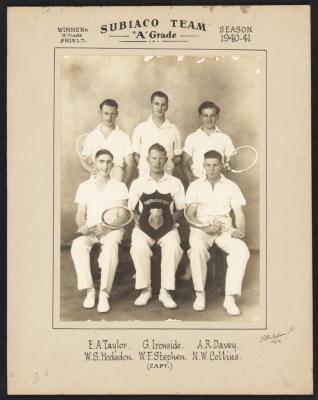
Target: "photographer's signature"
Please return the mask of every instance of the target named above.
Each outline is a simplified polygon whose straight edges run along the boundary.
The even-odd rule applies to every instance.
[[[295,330],[295,327],[293,326],[292,325],[288,331],[280,331],[274,334],[266,334],[262,336],[261,335],[260,341],[261,343],[266,342],[277,344],[282,342],[291,332]]]

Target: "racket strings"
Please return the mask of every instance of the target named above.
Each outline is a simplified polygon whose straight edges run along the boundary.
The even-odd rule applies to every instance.
[[[258,159],[258,153],[254,147],[250,146],[242,146],[238,148],[237,148],[229,160],[229,168],[233,173],[237,173],[244,172],[249,170],[257,163]]]
[[[107,226],[114,228],[118,228],[123,227],[127,225],[132,221],[133,215],[131,211],[127,208],[123,206],[119,207],[114,207],[107,210],[103,213],[102,218],[103,223]]]

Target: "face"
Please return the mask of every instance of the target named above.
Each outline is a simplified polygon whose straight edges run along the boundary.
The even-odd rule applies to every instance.
[[[149,155],[147,158],[147,160],[150,166],[150,171],[156,173],[162,173],[164,170],[164,166],[167,161],[166,153],[156,150],[151,150]]]
[[[118,114],[116,107],[112,107],[107,105],[104,105],[100,111],[101,119],[105,126],[109,127],[113,127],[115,124],[116,119]]]
[[[152,115],[153,115],[160,118],[164,118],[166,112],[168,108],[168,102],[166,98],[165,97],[161,97],[155,96],[151,104],[152,110]]]
[[[205,159],[203,164],[206,172],[207,178],[210,179],[214,180],[219,178],[221,174],[222,170],[222,164],[219,159],[215,158],[207,158],[209,159]]]
[[[98,156],[95,161],[95,167],[98,175],[102,177],[108,177],[113,166],[113,160],[111,156],[107,154],[103,154],[99,156]]]
[[[214,108],[206,108],[204,109],[203,109],[201,114],[200,115],[201,126],[204,128],[209,129],[214,129],[217,121],[218,119],[218,114],[216,109]]]

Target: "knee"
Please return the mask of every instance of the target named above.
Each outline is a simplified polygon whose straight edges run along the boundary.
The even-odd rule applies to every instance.
[[[201,243],[195,242],[190,243],[189,255],[192,254],[203,254],[208,253],[208,249]]]
[[[146,254],[150,254],[151,256],[151,252],[150,248],[146,242],[142,240],[138,239],[134,239],[131,244],[131,247],[130,252],[132,255],[137,254],[141,254],[139,253]]]
[[[233,247],[233,252],[238,255],[240,255],[246,259],[247,260],[249,259],[250,255],[249,249],[248,248],[245,242],[239,239],[238,239],[234,241],[236,242],[235,243]]]
[[[80,237],[76,239],[72,242],[71,249],[71,254],[73,254],[77,251],[84,248],[88,248],[88,246],[86,246],[84,240],[83,242],[83,237]]]

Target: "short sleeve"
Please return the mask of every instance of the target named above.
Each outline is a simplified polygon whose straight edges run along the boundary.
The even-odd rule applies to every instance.
[[[75,197],[75,203],[83,205],[87,205],[88,201],[88,195],[86,186],[83,182],[82,184],[80,184],[77,190]]]
[[[140,126],[138,125],[135,129],[132,136],[132,148],[133,152],[140,154],[141,150],[141,137]]]
[[[229,159],[231,157],[234,152],[235,149],[233,143],[231,139],[227,134],[226,137],[225,144],[224,155],[226,159]]]
[[[129,191],[128,203],[128,207],[132,210],[134,210],[139,200],[140,196],[138,188],[138,185],[139,179],[135,179],[131,184]]]
[[[186,206],[187,205],[191,203],[196,202],[197,202],[197,189],[196,180],[189,185],[189,186],[186,192],[185,199]]]
[[[185,139],[185,143],[183,151],[187,153],[190,157],[193,157],[194,149],[192,138],[191,134]]]
[[[240,189],[237,185],[233,183],[233,185],[231,189],[230,200],[230,204],[232,209],[234,209],[246,205],[246,201]]]
[[[179,210],[180,210],[184,209],[185,205],[185,193],[183,185],[181,181],[182,180],[176,179],[175,184],[176,187],[173,196],[174,201],[176,209]]]

